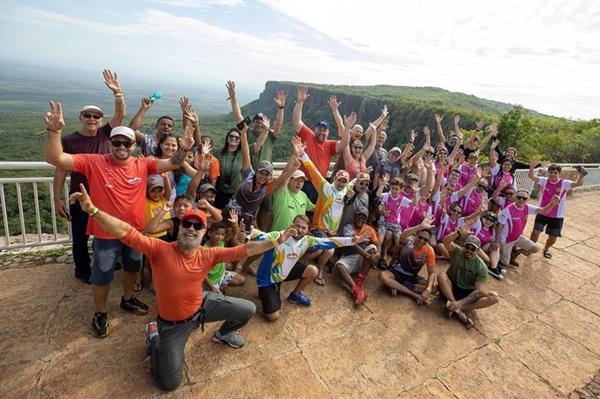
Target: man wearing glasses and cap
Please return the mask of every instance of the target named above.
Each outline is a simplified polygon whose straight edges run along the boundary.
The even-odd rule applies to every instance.
[[[437,277],[440,292],[447,300],[446,307],[448,311],[448,317],[452,317],[455,313],[467,329],[473,328],[473,322],[465,312],[471,310],[483,308],[497,304],[499,300],[498,293],[487,290],[487,267],[481,258],[476,255],[481,246],[479,238],[471,233],[472,222],[468,222],[445,238],[443,242],[446,249],[451,256],[450,266],[446,272],[440,272]],[[457,245],[454,240],[464,237],[464,247]]]
[[[301,190],[307,178],[302,170],[296,170],[290,177],[286,185],[282,186],[273,193],[273,222],[271,228],[272,231],[282,231],[288,228],[292,223],[295,217],[299,215],[304,215],[314,209],[314,204],[309,199],[307,195]]]
[[[126,113],[126,108],[121,87],[117,75],[108,69],[104,69],[103,74],[105,85],[113,92],[115,108],[114,114],[109,122],[104,123],[104,111],[96,105],[86,105],[81,109],[79,117],[81,124],[80,130],[65,136],[61,139],[64,152],[71,154],[105,154],[110,152],[109,138],[112,127],[120,126]],[[88,241],[89,237],[86,233],[88,219],[88,215],[81,210],[78,203],[71,204],[67,210],[63,197],[65,180],[67,171],[57,167],[54,172],[53,189],[53,198],[57,214],[70,220],[72,235],[72,247],[76,278],[88,284],[91,273],[91,262],[88,247]],[[84,174],[73,172],[71,176],[69,194],[79,190],[79,184],[83,183],[88,189],[88,184]]]
[[[192,128],[186,128],[177,153],[168,159],[151,159],[143,157],[132,157],[131,154],[135,147],[135,132],[127,127],[119,126],[112,129],[110,135],[110,154],[81,154],[73,155],[63,152],[60,137],[64,124],[61,104],[50,101],[50,110],[44,117],[46,126],[47,136],[45,147],[46,160],[57,167],[81,173],[87,178],[92,198],[109,213],[126,221],[140,231],[146,227],[145,206],[147,179],[148,175],[164,173],[179,168],[193,144]],[[94,260],[90,279],[95,307],[95,312],[92,322],[92,334],[100,339],[109,335],[109,327],[107,315],[107,301],[117,259],[121,256],[123,269],[122,277],[123,287],[123,294],[120,305],[122,309],[140,315],[148,313],[148,306],[133,296],[133,288],[141,263],[141,254],[116,239],[91,218],[87,228],[87,233],[94,236]]]

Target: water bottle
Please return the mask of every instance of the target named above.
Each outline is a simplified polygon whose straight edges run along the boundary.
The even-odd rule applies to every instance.
[[[160,99],[162,97],[162,93],[161,92],[157,90],[150,96],[149,95],[149,99],[152,103],[153,102]]]

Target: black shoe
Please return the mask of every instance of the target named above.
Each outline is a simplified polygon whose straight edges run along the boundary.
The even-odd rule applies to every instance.
[[[90,278],[90,274],[81,273],[75,272],[75,278],[86,284],[91,284],[89,280]]]
[[[129,300],[125,300],[123,296],[121,299],[120,307],[124,310],[131,312],[137,315],[146,315],[149,311],[149,307],[144,303],[138,300],[136,297],[132,296]]]
[[[497,279],[502,280],[504,279],[504,276],[499,268],[489,268],[488,271],[488,273]]]
[[[92,333],[95,337],[100,338],[106,338],[109,334],[109,323],[107,317],[107,313],[96,312],[92,321],[91,325]]]

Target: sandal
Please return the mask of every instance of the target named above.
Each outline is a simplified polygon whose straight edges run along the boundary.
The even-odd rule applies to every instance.
[[[459,319],[463,324],[464,327],[468,330],[474,327],[474,323],[462,310],[458,310],[454,313],[456,313]]]
[[[386,270],[388,269],[388,265],[386,263],[384,259],[380,259],[377,265],[377,267],[381,270]]]
[[[143,287],[143,283],[141,282],[135,282],[133,286],[133,292],[138,293],[142,291]]]
[[[543,256],[548,259],[551,259],[552,257],[552,255],[550,251],[548,250],[544,250],[543,252]]]
[[[324,286],[325,284],[325,282],[322,275],[318,276],[314,279],[314,281],[315,283],[320,286]]]

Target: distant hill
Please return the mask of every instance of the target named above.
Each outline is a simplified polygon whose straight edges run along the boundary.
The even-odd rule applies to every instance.
[[[310,125],[324,119],[332,121],[331,113],[327,104],[328,97],[335,94],[342,103],[340,110],[343,115],[355,110],[358,114],[359,122],[364,125],[378,117],[381,108],[385,103],[390,109],[390,127],[388,131],[392,143],[404,142],[411,129],[421,129],[427,125],[433,130],[435,126],[433,117],[436,112],[445,115],[443,126],[446,133],[453,128],[453,115],[461,114],[461,128],[468,130],[474,129],[476,120],[483,118],[489,121],[498,119],[500,115],[510,110],[514,105],[480,98],[475,96],[432,87],[415,87],[382,85],[372,86],[347,86],[277,81],[268,81],[258,99],[245,105],[242,109],[245,114],[251,115],[258,112],[266,112],[271,118],[276,114],[276,108],[273,99],[278,89],[285,90],[288,94],[288,105],[286,109],[286,121],[291,122],[291,114],[298,86],[303,84],[309,88],[310,97],[304,105],[303,120]],[[532,110],[527,110],[530,115],[547,117]]]

